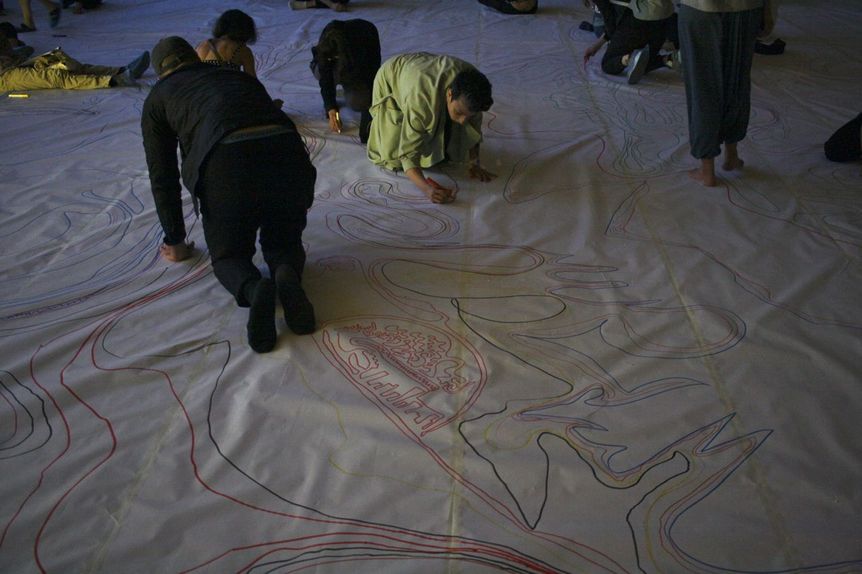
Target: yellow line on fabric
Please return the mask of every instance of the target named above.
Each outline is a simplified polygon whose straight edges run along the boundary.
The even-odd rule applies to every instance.
[[[645,202],[639,200],[634,207],[640,214],[647,229],[651,241],[662,258],[667,274],[680,305],[687,317],[692,331],[702,355],[702,363],[710,375],[712,386],[715,390],[719,399],[728,413],[735,414],[728,424],[734,431],[734,438],[746,435],[750,432],[743,427],[741,417],[731,399],[716,365],[713,356],[709,354],[703,333],[683,294],[674,272],[674,266],[662,240],[652,225],[647,212],[643,207]],[[791,537],[784,526],[785,520],[776,509],[777,505],[772,502],[777,498],[769,489],[765,476],[755,457],[750,455],[739,470],[747,474],[755,486],[755,490],[768,517],[771,525],[778,538],[789,543],[783,545],[788,563],[800,563],[801,558],[796,551]],[[717,437],[717,442],[724,442]],[[643,184],[649,185],[648,181]]]

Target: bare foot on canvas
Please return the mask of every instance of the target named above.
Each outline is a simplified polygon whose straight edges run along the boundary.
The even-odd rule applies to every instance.
[[[726,144],[725,149],[724,160],[721,168],[726,171],[743,170],[744,162],[738,155],[736,144]]]
[[[725,159],[722,165],[722,169],[726,171],[742,170],[744,166],[744,162],[741,158],[736,158],[732,159],[726,158]]]
[[[689,177],[699,182],[706,187],[715,187],[717,184],[714,168],[714,161],[711,157],[710,159],[702,159],[700,167],[693,169],[688,172]]]

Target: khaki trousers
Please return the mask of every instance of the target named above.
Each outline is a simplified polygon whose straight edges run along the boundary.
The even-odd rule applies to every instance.
[[[50,52],[31,58],[23,63],[0,74],[0,91],[47,89],[67,89],[80,90],[105,88],[110,87],[111,77],[119,73],[121,68],[114,67],[89,65],[78,62],[60,49],[55,49]]]

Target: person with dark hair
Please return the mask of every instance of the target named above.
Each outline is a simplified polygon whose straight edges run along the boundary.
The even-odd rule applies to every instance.
[[[824,144],[824,151],[826,156],[830,161],[839,162],[843,162],[856,161],[862,158],[862,112],[853,119],[848,122],[836,131]]]
[[[300,284],[306,258],[302,240],[307,211],[313,203],[316,171],[293,121],[273,103],[262,84],[248,74],[233,70],[224,70],[202,63],[193,48],[183,39],[175,36],[162,39],[153,50],[153,67],[160,78],[143,104],[141,126],[153,197],[164,235],[160,256],[174,263],[192,256],[194,243],[187,243],[181,196],[180,178],[200,206],[204,233],[215,276],[234,297],[239,307],[250,307],[247,329],[248,344],[257,353],[272,351],[276,343],[275,306],[276,295],[282,304],[286,325],[296,334],[308,334],[315,329],[314,309]],[[271,274],[264,278],[253,262],[258,231],[264,260]],[[178,144],[183,159],[180,170],[177,158]]]
[[[463,162],[469,159],[469,177],[485,182],[496,176],[480,166],[479,145],[482,140],[482,112],[488,110],[493,103],[490,81],[469,63],[453,57],[422,52],[396,56],[383,63],[375,78],[370,112],[373,117],[367,149],[368,158],[375,164],[396,171],[403,170],[412,183],[435,203],[447,203],[455,200],[455,191],[444,188],[425,178],[423,170],[447,160]]]
[[[293,10],[319,8],[329,8],[339,12],[347,11],[349,0],[290,0],[289,5]]]
[[[481,4],[494,9],[502,13],[515,15],[522,14],[536,14],[538,7],[538,0],[478,0]]]
[[[372,87],[375,75],[381,64],[381,52],[378,32],[373,23],[360,19],[344,20],[333,20],[323,30],[317,45],[311,48],[313,57],[310,66],[313,74],[318,80],[330,129],[334,132],[340,133],[343,127],[336,98],[336,85],[343,85],[346,104],[353,110],[361,113],[359,134],[362,144],[367,142],[371,119],[369,111],[371,103]]]
[[[198,44],[196,51],[200,59],[205,63],[230,69],[243,71],[256,78],[254,55],[248,46],[257,40],[257,34],[255,22],[248,14],[237,9],[230,9],[221,14],[214,26],[212,33],[213,37]]]
[[[686,96],[691,155],[700,161],[700,165],[688,172],[690,177],[708,187],[716,186],[715,158],[721,154],[724,144],[724,160],[721,167],[726,171],[741,170],[744,164],[738,153],[737,144],[746,137],[750,113],[751,85],[750,75],[756,38],[759,33],[769,35],[774,23],[770,16],[770,0],[681,0],[679,11],[679,28],[683,74]]]
[[[669,39],[678,49],[677,20],[671,0],[632,0],[631,2],[619,0],[591,0],[601,13],[605,29],[599,39],[586,50],[584,56],[584,65],[607,44],[607,48],[601,62],[602,71],[610,75],[618,75],[626,71],[628,84],[636,84],[647,72],[663,67],[674,67],[678,60],[674,54],[661,54],[660,49]]]

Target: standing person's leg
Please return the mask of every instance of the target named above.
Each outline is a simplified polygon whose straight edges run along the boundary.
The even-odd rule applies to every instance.
[[[21,9],[22,13],[23,26],[21,31],[25,31],[35,30],[35,23],[33,18],[31,4],[31,0],[19,0],[19,5]]]
[[[32,13],[31,0],[19,0],[19,5],[22,11],[23,24],[30,30],[22,30],[24,31],[35,30],[36,28],[34,19]],[[49,18],[50,27],[55,27],[59,21],[61,13],[61,9],[60,5],[50,0],[39,0],[49,11]]]
[[[679,10],[679,29],[686,96],[691,154],[702,163],[699,167],[689,172],[690,176],[707,186],[716,186],[714,158],[720,154],[722,116],[725,106],[722,96],[724,92],[722,85],[722,14],[700,11],[682,4]]]
[[[726,170],[742,169],[744,163],[737,154],[737,143],[745,138],[750,116],[751,82],[750,75],[757,32],[760,27],[762,10],[757,9],[725,14],[724,24],[723,77],[722,83],[724,90],[723,98],[725,107],[721,125],[721,141],[725,143],[725,156],[722,168]]]
[[[313,201],[316,171],[298,134],[288,133],[260,140],[256,156],[261,164],[260,173],[257,183],[260,187],[263,204],[260,239],[263,256],[275,281],[279,299],[283,307],[285,323],[296,334],[313,333],[315,326],[314,310],[301,285],[306,256],[302,241],[302,234],[307,222],[306,214]]]
[[[275,288],[271,279],[263,277],[252,261],[255,251],[255,242],[262,210],[259,197],[253,184],[257,161],[250,146],[255,140],[216,145],[208,160],[202,176],[201,203],[204,233],[216,278],[233,295],[239,307],[250,307],[247,331],[248,344],[257,352],[268,352],[275,346],[277,335],[275,324]]]

